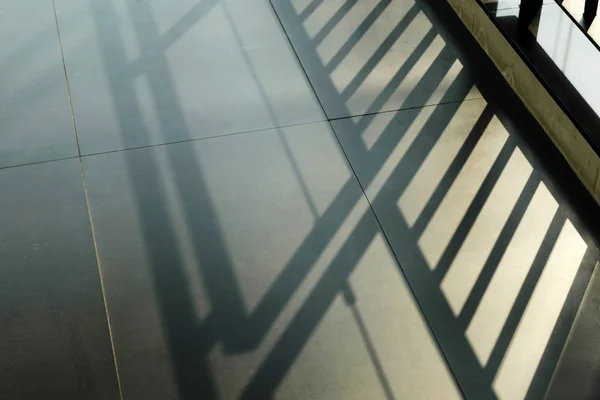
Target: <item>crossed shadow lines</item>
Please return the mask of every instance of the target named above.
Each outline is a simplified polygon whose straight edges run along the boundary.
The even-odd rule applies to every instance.
[[[377,235],[383,232],[465,397],[474,398],[538,397],[546,388],[570,323],[564,312],[565,300],[581,298],[581,289],[571,287],[584,265],[595,257],[519,147],[518,133],[505,129],[493,105],[475,95],[472,70],[464,67],[470,59],[458,55],[452,35],[439,26],[449,8],[426,1],[377,1],[325,62],[319,47],[337,33],[338,26],[361,8],[359,1],[343,2],[312,36],[304,25],[327,2],[311,0],[300,10],[289,0],[272,0],[272,4],[316,92],[356,176],[347,181],[323,212],[318,213],[283,132],[277,133],[315,219],[312,228],[253,309],[248,312],[199,158],[191,147],[163,147],[190,234],[211,311],[201,319],[196,313],[184,261],[178,251],[176,228],[169,214],[159,163],[151,152],[126,153],[127,169],[142,226],[141,230],[179,394],[184,399],[218,399],[221,395],[208,357],[218,344],[229,354],[244,354],[258,348],[319,259],[351,215],[357,215],[355,224],[302,304],[277,338],[238,396],[243,399],[271,399],[333,302],[341,296],[351,311],[386,399],[401,398],[403,393],[394,392],[360,311],[348,279]],[[192,138],[165,51],[216,6],[228,16],[227,1],[202,0],[165,33],[160,34],[150,3],[128,1],[128,17],[141,52],[139,60],[127,61],[123,35],[111,21],[119,19],[111,1],[89,0],[125,149],[136,146],[138,136],[150,131],[138,104],[133,81],[138,74],[145,74],[158,115],[158,131],[165,135],[176,128],[181,138]],[[342,84],[335,76],[378,23],[390,23],[386,11],[398,3],[409,4],[386,36],[363,57],[364,63]],[[410,53],[376,92],[365,90],[383,61],[412,28],[429,23]],[[272,120],[280,125],[250,58],[245,57]],[[530,355],[517,352],[533,339],[537,340]],[[245,51],[233,20],[227,17],[240,48]],[[540,309],[550,290],[557,300]],[[548,224],[529,232],[531,226],[543,220]],[[525,238],[532,236],[531,246],[519,247]],[[360,208],[365,195],[372,208]],[[491,319],[502,320],[495,324],[486,324]],[[477,235],[488,239],[480,244]],[[514,371],[526,377],[519,380]]]

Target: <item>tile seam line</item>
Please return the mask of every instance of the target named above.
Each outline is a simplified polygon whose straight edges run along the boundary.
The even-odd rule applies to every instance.
[[[84,153],[79,156],[66,157],[62,158],[30,163],[20,164],[12,166],[0,167],[0,170],[10,168],[70,159],[92,157],[107,154],[118,153],[158,147],[165,147],[171,145],[217,139],[254,133],[266,132],[281,129],[331,122],[341,120],[381,114],[394,113],[410,110],[467,102],[484,100],[483,97],[476,97],[462,100],[454,100],[437,103],[418,106],[405,107],[397,109],[363,114],[356,114],[340,117],[329,118],[325,115],[326,119],[318,119],[311,121],[280,125],[274,126],[228,133],[211,136],[185,139],[166,142],[131,147],[120,149],[108,150],[89,153]]]
[[[102,291],[110,338],[119,389],[120,398],[123,399],[122,392],[110,322],[100,261],[98,252],[95,232],[91,214],[91,210],[82,162],[82,158],[92,156],[132,150],[156,147],[169,145],[237,135],[256,132],[267,131],[274,129],[328,122],[352,172],[366,199],[390,248],[391,246],[374,211],[370,201],[366,196],[364,189],[359,181],[346,153],[341,144],[337,135],[331,125],[330,121],[408,110],[466,101],[478,100],[481,98],[475,98],[409,107],[363,114],[350,115],[343,117],[329,118],[304,68],[301,64],[299,57],[288,36],[278,15],[273,8],[273,11],[279,22],[283,31],[286,36],[312,91],[324,114],[327,119],[267,128],[232,133],[202,138],[196,138],[164,143],[86,154],[82,154],[74,114],[74,110],[61,37],[58,22],[55,0],[52,0],[53,9],[62,61],[64,74],[76,143],[78,156],[68,157],[4,167],[0,169],[5,169],[71,159],[78,159],[83,185],[86,202],[86,206],[90,223],[94,248]]]
[[[71,115],[71,119],[74,131],[75,138],[78,155],[81,156],[81,151],[78,133],[75,119],[74,114],[74,109],[73,105],[72,98],[66,65],[63,46],[60,31],[57,13],[56,7],[55,0],[52,0],[52,5],[55,23],[58,40],[61,56],[63,70],[67,92],[68,101]]]
[[[77,156],[62,157],[60,158],[47,160],[37,161],[27,163],[11,165],[4,166],[0,167],[0,171],[12,169],[17,168],[32,166],[49,163],[56,162],[79,159],[80,157],[76,155]]]
[[[467,98],[460,100],[452,100],[444,101],[437,103],[427,104],[414,106],[403,107],[396,109],[374,112],[337,117],[328,118],[328,121],[336,121],[357,118],[361,118],[367,116],[373,116],[381,114],[398,113],[405,111],[412,110],[421,109],[446,105],[476,101],[485,101],[482,95],[477,97]]]
[[[78,155],[38,161],[28,162],[19,164],[0,166],[0,171],[10,169],[63,161],[104,155],[158,147],[165,147],[173,144],[177,144],[216,139],[247,134],[265,132],[280,129],[337,121],[381,114],[396,113],[403,111],[447,105],[451,104],[484,100],[482,97],[459,100],[455,100],[420,106],[407,107],[398,109],[364,114],[351,115],[340,117],[321,119],[317,120],[277,126],[257,129],[237,132],[233,132],[219,135],[204,137],[187,139],[137,146],[133,147],[95,152]]]
[[[165,147],[171,145],[194,142],[197,142],[207,140],[225,138],[234,136],[272,131],[300,126],[324,123],[328,122],[327,118],[311,121],[292,124],[256,129],[228,133],[212,136],[186,139],[145,145],[137,146],[121,149],[109,150],[91,153],[85,153],[78,157],[71,157],[74,158],[83,158],[97,156],[107,154],[118,153],[151,148],[160,147]]]
[[[70,159],[78,158],[78,164],[81,176],[87,214],[90,225],[91,234],[99,280],[107,326],[112,356],[113,356],[113,363],[115,370],[115,375],[120,400],[123,400],[123,394],[117,359],[114,342],[112,329],[106,297],[106,293],[98,249],[94,225],[92,219],[87,188],[81,156],[81,151],[78,133],[74,114],[74,110],[64,54],[57,13],[55,0],[52,0],[52,5],[59,46],[60,49],[64,75],[72,121],[76,143],[77,151],[78,156]]]
[[[113,358],[113,364],[115,368],[115,372],[120,400],[123,400],[123,395],[121,382],[116,353],[115,349],[113,331],[106,298],[106,291],[98,249],[97,242],[97,238],[92,218],[87,185],[83,168],[83,161],[79,156],[78,159],[79,167],[81,175],[86,205],[90,226],[96,261],[105,312],[109,337]]]
[[[413,298],[423,319],[424,320],[440,354],[444,360],[446,366],[452,377],[455,384],[463,399],[467,398],[465,393],[445,353],[442,348],[429,320],[425,313],[413,287],[407,277],[396,253],[391,245],[391,243],[381,224],[380,220],[376,214],[362,184],[358,178],[356,171],[352,165],[348,156],[342,145],[340,140],[332,125],[332,119],[328,116],[322,103],[317,94],[314,86],[308,75],[306,70],[302,64],[298,53],[293,45],[290,37],[284,26],[283,22],[277,12],[272,0],[268,0],[274,15],[279,23],[281,29],[286,38],[291,49],[317,101],[322,109],[330,128],[345,159],[347,164],[362,192],[362,197],[366,200],[370,210],[373,215],[381,233],[387,245],[389,250],[393,255],[396,261],[402,276],[410,290]],[[466,101],[469,99],[464,99],[458,102]],[[438,106],[436,104],[430,106]],[[483,98],[482,95],[479,99]]]
[[[328,119],[318,120],[293,124],[239,132],[234,132],[215,136],[187,139],[163,143],[159,143],[139,146],[121,149],[108,150],[97,152],[71,156],[45,160],[29,162],[19,164],[0,166],[0,171],[17,168],[37,165],[63,161],[67,160],[82,159],[89,157],[105,155],[106,154],[118,153],[157,147],[165,147],[172,144],[177,144],[214,139],[253,133],[257,133],[274,130],[321,123],[327,123]]]
[[[417,306],[418,310],[426,324],[429,332],[434,341],[439,352],[445,361],[445,365],[452,376],[456,386],[460,392],[463,399],[467,399],[462,387],[445,353],[442,348],[438,338],[417,296],[414,288],[405,273],[399,258],[391,243],[390,239],[384,229],[379,217],[376,213],[370,199],[367,195],[364,187],[359,179],[356,171],[350,161],[349,157],[342,145],[341,142],[330,121],[328,121],[333,134],[350,170],[362,193],[362,197],[365,199],[374,218],[379,228],[379,231],[384,239],[388,248],[395,260],[402,276],[412,295],[412,298]]]

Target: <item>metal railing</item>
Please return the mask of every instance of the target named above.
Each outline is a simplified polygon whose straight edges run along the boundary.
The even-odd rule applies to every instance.
[[[521,0],[519,16],[519,30],[528,29],[528,28],[541,9],[543,4],[543,0]],[[584,10],[582,20],[576,22],[582,27],[584,32],[588,30],[597,15],[599,0],[584,0]],[[558,5],[566,11],[563,5],[563,0],[555,0]],[[567,14],[571,14],[567,12]]]

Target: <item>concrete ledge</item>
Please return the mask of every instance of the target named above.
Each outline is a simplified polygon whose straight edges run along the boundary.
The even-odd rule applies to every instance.
[[[447,0],[465,25],[491,59],[507,82],[520,98],[560,151],[576,174],[600,205],[600,158],[575,126],[504,37],[485,12],[475,0]]]

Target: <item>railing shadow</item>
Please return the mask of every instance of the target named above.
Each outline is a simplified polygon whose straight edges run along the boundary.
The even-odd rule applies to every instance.
[[[298,13],[289,0],[277,0],[272,3],[330,119],[356,114],[346,106],[418,15],[434,25],[378,93],[354,108],[362,110],[356,118],[335,120],[332,125],[351,164],[360,159],[364,167],[354,169],[375,214],[369,208],[361,212],[355,225],[307,297],[272,346],[241,393],[241,399],[271,399],[335,299],[341,295],[350,308],[387,399],[403,396],[393,392],[358,309],[348,278],[380,230],[380,224],[426,318],[465,396],[480,399],[502,397],[493,386],[565,225],[580,222],[558,204],[529,268],[484,366],[467,332],[536,194],[547,180],[535,168],[546,168],[535,162],[488,255],[458,316],[453,309],[442,286],[515,152],[523,146],[525,154],[534,154],[510,122],[514,115],[497,115],[499,104],[513,97],[496,93],[497,86],[476,82],[485,100],[472,100],[487,103],[477,115],[431,192],[412,223],[397,205],[444,139],[451,125],[462,115],[464,100],[473,97],[473,71],[471,49],[460,44],[466,37],[455,38],[441,21],[448,8],[433,1],[416,1],[341,91],[331,76],[392,1],[379,2],[327,64],[323,63],[316,48],[359,2],[347,2],[310,38],[302,24],[324,1],[314,0]],[[321,215],[312,207],[316,219],[310,231],[253,310],[247,312],[240,287],[198,156],[191,146],[165,146],[164,151],[189,230],[210,307],[209,315],[199,320],[185,273],[185,261],[178,252],[176,226],[169,216],[159,164],[152,152],[126,152],[125,159],[136,203],[156,298],[181,399],[219,399],[219,393],[208,356],[218,343],[230,354],[250,353],[260,345],[337,232],[365,197],[353,177],[347,181]],[[153,68],[143,68],[157,112],[159,131],[166,137],[171,130],[178,129],[178,137],[192,139],[165,50],[163,38],[156,25],[149,2],[128,1],[128,17],[141,52],[140,60],[131,66],[127,60],[124,39],[111,19],[118,19],[110,1],[89,0],[125,149],[137,146],[138,138],[149,131],[137,102],[133,76],[122,71],[149,62]],[[429,255],[423,251],[422,239],[430,227],[439,220],[440,210],[474,153],[495,117],[505,121],[509,134],[483,176],[432,269]],[[595,253],[589,248],[575,279],[581,285],[569,285],[559,320],[525,394],[537,399],[547,386],[561,347],[572,322],[573,307],[580,301]],[[362,136],[385,111],[394,111],[392,100],[432,44],[440,39],[445,43],[402,100],[402,108],[432,104],[424,109],[414,109],[392,117],[382,128],[370,146],[366,146]],[[182,20],[182,24],[168,29],[174,41],[204,16],[204,1]],[[297,166],[294,173],[309,204],[312,200]],[[292,164],[296,165],[282,130],[277,133]],[[272,119],[279,125],[267,95],[260,93]],[[261,82],[249,58],[246,62],[260,88]],[[242,49],[233,20],[229,21]],[[227,14],[226,1],[217,5]]]

